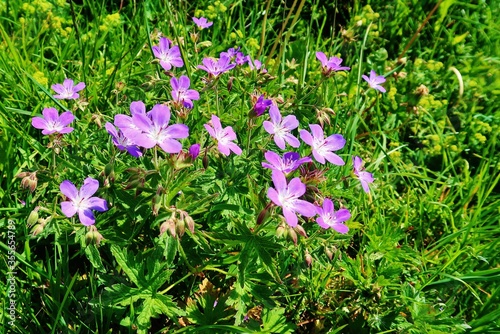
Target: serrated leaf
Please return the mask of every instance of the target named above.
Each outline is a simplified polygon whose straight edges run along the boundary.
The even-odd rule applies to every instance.
[[[170,267],[173,265],[173,262],[178,251],[178,241],[177,239],[173,237],[167,236],[165,242],[164,256],[166,265]]]
[[[271,310],[265,309],[262,312],[262,317],[263,327],[264,331],[268,331],[274,333],[292,333],[295,329],[294,325],[285,321],[288,319],[284,316],[285,308],[276,308]]]
[[[139,269],[130,266],[134,264],[134,260],[133,256],[128,256],[126,249],[120,248],[115,245],[111,245],[111,251],[116,260],[122,269],[128,277],[136,286],[140,287],[144,287],[146,282],[140,278],[140,273]]]
[[[101,272],[106,272],[106,271],[102,263],[101,257],[99,252],[95,245],[91,244],[85,248],[85,254],[95,269]]]
[[[173,320],[179,317],[184,315],[184,312],[173,302],[171,296],[158,295],[150,296],[142,303],[137,320],[138,327],[144,329],[148,329],[150,325],[151,318],[156,318],[159,314],[163,314]]]
[[[102,298],[102,302],[107,305],[118,305],[125,306],[130,305],[134,302],[138,300],[147,298],[151,296],[151,292],[136,288],[133,288],[120,283],[119,284],[115,284],[110,287],[106,287]]]

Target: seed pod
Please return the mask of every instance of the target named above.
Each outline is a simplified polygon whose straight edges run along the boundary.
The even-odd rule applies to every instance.
[[[27,221],[27,225],[30,226],[34,225],[38,220],[39,216],[38,214],[39,208],[39,206],[38,206],[33,209],[29,215]]]
[[[281,225],[279,225],[276,230],[276,237],[280,238],[284,236],[287,232],[285,226]]]
[[[297,234],[294,229],[290,228],[288,228],[287,231],[287,236],[293,241],[296,246],[297,244],[298,238]]]
[[[191,233],[194,233],[195,223],[192,217],[188,215],[187,214],[184,220],[188,227]]]
[[[32,236],[36,236],[41,233],[43,232],[44,226],[43,224],[37,224],[32,228],[31,233]]]
[[[305,257],[305,261],[308,267],[310,267],[312,263],[313,258],[312,257],[308,252],[306,252]]]
[[[294,230],[302,236],[306,238],[307,238],[307,234],[303,227],[300,225],[296,225],[298,226],[294,227]]]

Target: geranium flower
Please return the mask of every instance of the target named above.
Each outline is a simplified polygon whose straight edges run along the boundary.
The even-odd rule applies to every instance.
[[[199,29],[202,29],[207,28],[213,25],[213,22],[207,22],[207,19],[203,17],[198,18],[194,17],[192,18],[193,22],[197,25]]]
[[[220,60],[216,61],[212,58],[204,58],[202,62],[204,65],[198,65],[197,67],[207,72],[211,76],[217,77],[219,75],[225,72],[230,70],[237,65],[230,63],[231,59],[227,56],[221,55]]]
[[[307,217],[313,217],[316,213],[316,207],[312,204],[304,200],[299,199],[306,191],[306,186],[301,182],[300,178],[293,178],[288,185],[285,175],[281,172],[273,170],[272,174],[272,178],[275,188],[269,188],[267,194],[274,204],[281,207],[286,221],[289,226],[293,227],[297,226],[298,222],[297,213]]]
[[[218,141],[218,148],[221,153],[227,156],[229,155],[231,151],[237,155],[241,155],[242,151],[241,148],[231,141],[238,139],[232,127],[228,126],[223,129],[220,120],[216,115],[212,115],[211,120],[211,125],[207,124],[204,124],[205,129],[209,132],[210,135]]]
[[[32,122],[32,126],[38,129],[42,129],[42,134],[47,135],[55,133],[65,134],[71,132],[75,129],[67,126],[74,120],[74,115],[69,111],[63,112],[59,117],[58,111],[54,108],[44,108],[42,112],[43,117],[33,117]]]
[[[350,67],[342,67],[341,64],[343,61],[343,59],[337,57],[333,57],[327,58],[327,56],[322,52],[316,52],[316,58],[321,62],[324,75],[328,75],[332,72],[341,71],[346,71],[350,70]]]
[[[142,152],[130,139],[125,136],[121,130],[117,131],[114,125],[108,122],[104,125],[107,131],[112,137],[113,142],[116,147],[122,151],[127,149],[128,153],[135,157],[139,157],[142,156]]]
[[[153,46],[152,49],[154,54],[156,58],[160,59],[160,64],[162,68],[168,71],[173,67],[182,67],[184,64],[182,59],[180,50],[178,46],[174,46],[170,47],[171,42],[169,39],[162,37],[164,38],[160,38],[158,46]]]
[[[256,116],[261,116],[266,110],[266,109],[272,105],[272,100],[264,98],[264,95],[260,95],[255,104],[253,109],[255,113]]]
[[[315,160],[324,165],[326,159],[331,163],[337,165],[344,165],[345,163],[338,155],[332,152],[342,149],[346,142],[343,136],[339,134],[334,134],[324,139],[324,133],[322,127],[316,124],[309,124],[312,134],[305,130],[300,130],[300,137],[305,143],[312,147],[312,152]]]
[[[54,95],[54,98],[61,99],[75,99],[79,98],[79,94],[77,92],[83,90],[86,86],[84,82],[80,82],[76,85],[75,86],[73,80],[69,79],[65,79],[63,83],[64,84],[55,84],[50,87],[59,95]]]
[[[80,221],[83,225],[88,226],[95,224],[95,218],[92,210],[103,212],[108,210],[107,203],[104,199],[96,197],[91,197],[98,189],[99,185],[98,181],[89,177],[85,179],[86,180],[79,191],[72,182],[67,180],[63,181],[60,185],[60,191],[71,201],[65,201],[61,203],[61,209],[64,215],[68,217],[72,217],[77,213],[78,213]]]
[[[137,128],[128,128],[122,129],[125,135],[135,144],[141,147],[148,148],[152,148],[157,145],[161,147],[166,153],[179,153],[182,149],[182,145],[177,139],[187,138],[189,135],[189,128],[183,124],[168,125],[170,118],[170,109],[164,105],[158,104],[153,107],[151,111],[146,114],[136,113],[132,115],[132,123]]]
[[[277,146],[281,149],[285,149],[285,142],[291,146],[296,148],[300,146],[300,143],[298,139],[290,133],[291,131],[299,126],[299,123],[297,119],[294,115],[288,115],[283,120],[279,109],[274,105],[272,105],[269,110],[271,121],[264,121],[263,124],[264,129],[270,134],[274,136],[274,140]]]
[[[323,202],[323,207],[316,207],[317,213],[320,216],[315,220],[321,227],[325,229],[332,228],[338,232],[344,234],[348,232],[349,228],[343,223],[351,217],[349,210],[345,209],[341,209],[337,211],[334,210],[334,206],[333,202],[329,199],[325,198]]]
[[[199,100],[200,96],[197,90],[189,89],[190,83],[190,79],[186,76],[182,75],[179,79],[172,77],[170,82],[172,87],[172,97],[175,103],[180,104],[182,103],[185,107],[190,109],[193,108],[193,100]]]
[[[118,127],[123,133],[124,133],[125,137],[128,130],[139,130],[139,128],[134,124],[131,116],[121,114],[117,114],[114,118],[114,125]],[[135,101],[131,103],[130,108],[131,115],[139,114],[146,115],[146,107],[142,101]]]
[[[363,163],[362,159],[358,156],[354,156],[353,158],[353,162],[354,174],[357,176],[361,183],[363,190],[367,193],[369,193],[370,189],[369,188],[369,184],[373,182],[374,180],[372,173],[371,173],[364,171]]]
[[[368,82],[369,86],[374,89],[378,90],[383,93],[385,93],[386,89],[380,85],[380,84],[385,82],[386,80],[384,76],[378,76],[374,70],[371,70],[370,75],[370,77],[363,75],[362,76],[363,79]]]
[[[198,156],[200,152],[200,149],[201,145],[197,143],[198,144],[195,144],[191,145],[188,151],[190,153],[188,153],[192,160],[195,160]]]
[[[267,151],[264,156],[269,163],[262,162],[262,166],[265,168],[269,168],[273,170],[277,170],[285,174],[288,174],[299,168],[301,164],[312,161],[309,157],[300,158],[299,154],[295,152],[288,152],[284,154],[282,159],[277,153],[271,151]]]

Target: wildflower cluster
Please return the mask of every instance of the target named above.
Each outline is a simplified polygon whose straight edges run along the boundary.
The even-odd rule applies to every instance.
[[[249,114],[249,124],[262,118],[262,128],[278,149],[286,151],[283,155],[269,148],[264,154],[266,161],[261,163],[263,168],[270,169],[273,186],[268,188],[267,196],[273,204],[281,208],[284,219],[290,227],[295,228],[299,225],[299,217],[314,218],[322,229],[332,228],[341,233],[346,233],[348,228],[344,223],[351,217],[347,208],[335,209],[333,200],[321,194],[318,190],[311,192],[308,181],[322,178],[322,171],[314,166],[313,160],[320,165],[330,164],[342,167],[346,162],[336,153],[344,148],[347,140],[340,134],[326,134],[322,124],[308,124],[307,129],[301,128],[299,120],[294,114],[283,115],[278,106],[280,99],[266,96],[265,92],[257,91],[252,94],[253,106]],[[152,54],[170,77],[170,100],[155,104],[148,112],[144,101],[134,101],[130,103],[129,114],[115,114],[113,123],[107,122],[105,127],[115,147],[138,159],[148,156],[148,150],[153,150],[153,165],[157,171],[145,171],[140,168],[131,168],[130,188],[134,184],[145,185],[147,174],[160,172],[162,168],[158,156],[160,151],[165,161],[170,161],[173,169],[181,169],[192,164],[201,151],[205,150],[204,167],[207,163],[206,158],[212,147],[209,143],[205,148],[199,143],[192,144],[187,152],[183,151],[183,142],[191,136],[188,125],[174,121],[172,116],[177,115],[185,121],[201,96],[198,90],[190,88],[192,80],[186,75],[175,76],[171,71],[182,68],[185,64],[178,46],[166,37],[160,37],[158,45],[152,46]],[[60,190],[67,200],[61,202],[61,212],[68,217],[73,217],[77,212],[81,223],[87,227],[95,224],[94,211],[104,212],[109,209],[106,200],[93,196],[99,188],[99,181],[88,176],[79,191],[70,180],[64,180],[60,185]],[[207,85],[216,85],[224,74],[247,64],[249,71],[256,71],[259,76],[267,72],[260,61],[244,54],[239,48],[231,48],[220,53],[218,58],[206,57],[196,67],[207,74],[202,80]],[[244,152],[238,143],[237,133],[232,124],[223,126],[219,115],[213,113],[204,125],[207,134],[214,139],[218,150],[224,156],[236,155],[241,156]],[[41,129],[43,134],[62,136],[74,130],[69,126],[76,118],[69,110],[59,115],[55,108],[45,108],[42,117],[34,117],[31,124],[36,128]],[[80,92],[86,87],[84,82],[76,84],[70,79],[65,79],[62,84],[53,84],[52,89],[58,94],[53,97],[59,99],[74,100],[80,98]],[[349,71],[350,67],[342,66],[342,58],[328,57],[322,52],[317,52],[316,57],[321,62],[323,76],[328,77],[339,71]],[[369,185],[374,180],[372,174],[363,170],[361,157],[355,156],[353,160],[353,175],[359,179],[364,191],[369,193]],[[182,220],[172,218],[161,225],[162,231],[171,230],[170,234],[182,236],[184,230]],[[153,215],[158,215],[167,184],[159,185],[152,202]],[[381,85],[386,79],[371,70],[370,77],[363,76],[371,88],[385,92]],[[212,24],[203,17],[192,19],[200,29],[209,28]],[[298,152],[306,149],[310,147],[310,155],[303,156]],[[189,218],[189,230],[194,231],[194,222]],[[183,217],[190,217],[181,209]],[[177,209],[163,207],[168,211]],[[287,146],[297,150],[291,152]],[[299,170],[299,176],[293,176]]]

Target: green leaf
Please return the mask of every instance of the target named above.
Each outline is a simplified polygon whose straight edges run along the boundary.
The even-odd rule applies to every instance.
[[[101,272],[106,272],[106,271],[102,263],[101,257],[99,252],[96,246],[92,244],[91,244],[85,248],[85,253],[87,257],[95,269]]]
[[[139,287],[144,287],[146,283],[143,279],[140,278],[140,273],[138,268],[131,267],[129,264],[134,264],[134,260],[133,255],[127,256],[127,250],[114,245],[111,246],[111,251],[119,265],[125,273],[134,284]]]
[[[286,322],[286,317],[284,316],[285,308],[276,308],[271,310],[265,309],[262,312],[263,330],[268,332],[277,333],[292,333],[295,329],[295,325]]]

